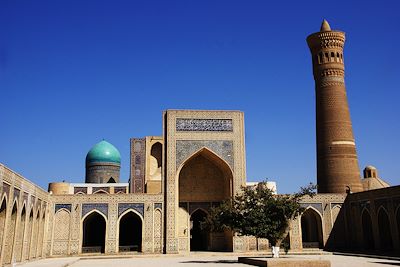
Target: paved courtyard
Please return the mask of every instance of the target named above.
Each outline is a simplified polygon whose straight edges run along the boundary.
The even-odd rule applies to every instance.
[[[242,264],[237,262],[238,256],[230,255],[217,255],[197,254],[198,253],[185,256],[169,255],[152,256],[148,255],[108,257],[80,257],[61,258],[45,259],[18,265],[16,266],[31,267],[103,267],[111,267],[116,266],[120,267],[141,266],[152,267],[187,266],[193,267],[200,266],[204,267],[209,266],[233,266],[245,266],[249,267],[251,265]],[[331,261],[331,267],[358,266],[367,267],[380,266],[384,267],[393,266],[400,266],[400,261],[361,257],[330,255],[299,255],[289,257],[296,257],[318,259],[327,259]]]

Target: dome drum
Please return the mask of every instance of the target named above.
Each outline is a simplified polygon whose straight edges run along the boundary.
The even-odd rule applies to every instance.
[[[121,159],[119,151],[111,144],[103,140],[95,145],[88,153],[86,157],[86,174],[85,183],[118,183],[120,174],[120,165]]]

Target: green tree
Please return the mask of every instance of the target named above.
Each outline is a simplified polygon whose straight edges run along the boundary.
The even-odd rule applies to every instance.
[[[220,206],[212,208],[205,224],[211,231],[221,231],[225,229],[229,229],[242,235],[254,236],[258,238],[267,238],[273,247],[279,247],[289,232],[289,225],[291,220],[293,220],[304,211],[300,204],[301,198],[306,195],[313,197],[315,194],[316,186],[312,184],[301,188],[299,192],[291,195],[275,195],[267,186],[265,180],[254,187],[243,187],[241,192],[229,200],[223,202]]]

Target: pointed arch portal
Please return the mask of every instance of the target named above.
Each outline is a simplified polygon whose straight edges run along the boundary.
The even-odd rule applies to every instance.
[[[373,231],[371,217],[368,211],[367,210],[363,210],[362,215],[362,226],[364,242],[363,241],[364,249],[369,250],[373,250],[375,246],[374,243]]]
[[[83,234],[82,253],[88,253],[99,252],[104,253],[105,249],[106,222],[104,217],[96,211],[91,213],[84,219],[83,224]]]
[[[380,249],[390,250],[393,249],[392,237],[390,225],[389,217],[386,211],[382,208],[380,208],[378,212],[378,223],[379,231],[380,245]]]
[[[203,210],[198,209],[193,212],[191,208],[182,211],[183,216],[180,222],[180,229],[185,229],[180,234],[188,238],[188,246],[191,251],[203,251],[207,250],[220,251],[232,251],[233,243],[233,236],[231,231],[212,233],[201,229],[200,225],[207,215],[206,210],[212,205],[216,205],[232,196],[232,190],[233,174],[231,169],[227,163],[216,154],[207,148],[203,148],[194,154],[182,164],[179,171],[178,182],[179,205],[183,207],[203,206]]]
[[[321,217],[313,208],[309,208],[302,214],[301,219],[302,242],[303,248],[323,248],[322,222]]]
[[[0,204],[0,256],[3,249],[3,245],[2,247],[3,241],[3,240],[5,233],[5,229],[7,206],[6,198],[4,197],[1,203]]]
[[[140,217],[134,211],[129,211],[121,217],[119,224],[119,252],[132,251],[136,251],[140,252],[142,249],[142,221]]]
[[[232,196],[232,172],[227,163],[218,156],[206,148],[202,149],[188,159],[183,165],[179,173],[179,202],[220,202]]]

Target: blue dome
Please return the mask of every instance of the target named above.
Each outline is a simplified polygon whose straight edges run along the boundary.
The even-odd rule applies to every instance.
[[[104,140],[103,140],[92,147],[90,151],[88,153],[86,157],[86,164],[90,163],[99,162],[115,163],[120,164],[121,160],[120,152],[111,144]]]

